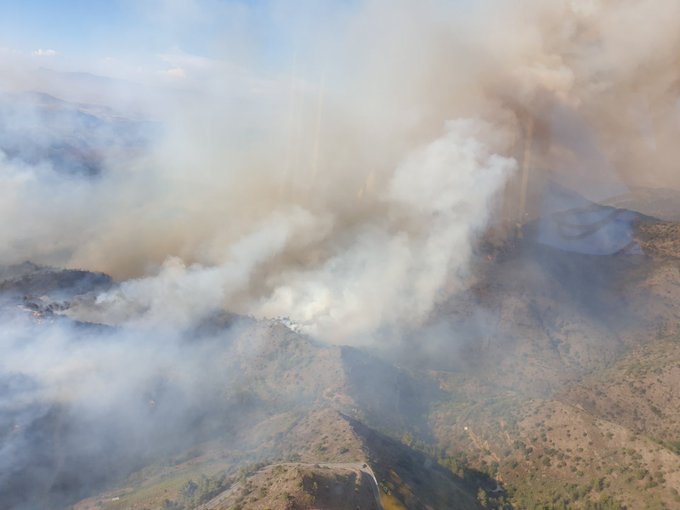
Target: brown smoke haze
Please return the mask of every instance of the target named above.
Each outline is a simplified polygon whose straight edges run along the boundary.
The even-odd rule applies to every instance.
[[[105,173],[93,180],[57,178],[46,168],[1,158],[0,204],[2,264],[27,260],[107,272],[124,283],[81,309],[82,314],[137,325],[181,327],[219,308],[262,317],[289,316],[304,331],[330,341],[361,344],[381,329],[415,325],[427,318],[437,303],[465,285],[474,242],[494,218],[512,223],[530,218],[541,201],[542,183],[550,178],[595,201],[625,194],[631,186],[680,188],[680,143],[680,4],[675,0],[536,0],[469,2],[373,0],[332,7],[319,3],[274,2],[269,6],[280,29],[294,35],[296,44],[286,72],[269,70],[244,30],[225,31],[221,60],[174,56],[188,71],[181,86],[158,82],[98,89],[82,85],[82,103],[98,95],[113,106],[138,111],[140,105],[160,129],[145,150],[105,160]],[[7,89],[32,90],[39,88],[15,57],[5,59]],[[513,183],[522,177],[529,180],[527,213]]]

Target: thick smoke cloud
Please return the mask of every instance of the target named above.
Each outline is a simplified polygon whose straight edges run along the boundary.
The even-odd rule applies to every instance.
[[[5,96],[2,116],[4,140],[17,135],[40,142],[29,147],[0,147],[0,265],[29,261],[110,273],[120,285],[73,299],[64,313],[73,318],[121,328],[84,333],[60,322],[40,331],[13,313],[3,318],[1,336],[4,401],[0,474],[33,469],[36,457],[22,454],[24,433],[56,413],[77,413],[78,421],[98,434],[61,433],[84,459],[96,458],[102,436],[117,441],[136,430],[121,457],[156,436],[158,452],[196,428],[193,417],[236,378],[221,365],[232,336],[186,345],[193,327],[223,309],[258,318],[288,316],[301,330],[325,341],[365,345],[427,322],[438,304],[468,286],[475,243],[491,222],[505,226],[538,216],[545,203],[544,182],[553,180],[592,200],[607,199],[640,185],[679,187],[680,135],[680,4],[675,0],[457,1],[368,0],[338,3],[275,1],[254,7],[233,3],[225,12],[213,2],[171,2],[179,8],[151,21],[169,31],[180,25],[171,12],[192,13],[192,24],[228,14],[238,29],[215,33],[212,59],[168,49],[165,72],[134,77],[137,84],[30,68],[18,54],[0,50],[2,89],[16,95],[37,89],[70,101],[57,130],[44,130],[45,111],[57,111],[31,97]],[[98,171],[82,172],[48,150],[66,139],[69,146],[91,155]],[[251,34],[262,16],[285,45],[271,49]],[[526,207],[518,207],[517,183],[527,169],[531,174]],[[139,13],[154,17],[156,2],[149,2]],[[136,459],[111,463],[124,472]],[[175,404],[164,410],[159,393]],[[159,426],[177,423],[159,436]],[[93,443],[75,447],[84,436]],[[91,102],[111,107],[92,109]]]
[[[381,212],[358,218],[355,224],[337,225],[339,218],[328,211],[316,216],[304,208],[290,204],[271,214],[242,238],[228,247],[219,266],[185,265],[177,258],[167,260],[157,275],[123,283],[121,287],[98,297],[95,306],[109,315],[115,309],[124,322],[142,322],[180,327],[223,306],[265,317],[290,316],[304,330],[318,337],[343,343],[360,341],[385,325],[416,324],[425,319],[448,285],[453,285],[462,278],[471,253],[471,241],[488,219],[491,201],[516,166],[512,160],[493,154],[478,138],[492,130],[491,126],[477,121],[459,121],[448,124],[445,135],[431,144],[414,151],[395,171],[385,188],[370,199]],[[290,251],[299,252],[305,249],[316,250],[318,262],[303,265],[285,260]],[[250,288],[254,281],[260,284],[261,290]]]
[[[3,157],[4,263],[28,259],[106,271],[118,278],[143,277],[96,301],[98,306],[115,306],[120,321],[189,320],[201,310],[223,307],[256,315],[289,315],[306,330],[327,339],[350,341],[401,319],[410,323],[426,316],[441,295],[459,288],[475,234],[479,234],[513,169],[512,159],[522,160],[529,135],[533,186],[548,175],[587,197],[599,200],[626,192],[627,185],[660,183],[675,175],[678,86],[677,66],[671,65],[680,41],[672,22],[678,10],[676,2],[610,1],[525,2],[520,5],[489,1],[474,7],[440,2],[371,2],[323,8],[276,2],[269,6],[268,20],[291,41],[290,69],[273,69],[262,62],[274,58],[247,36],[220,60],[195,58],[175,52],[169,63],[184,66],[185,89],[146,97],[148,108],[163,128],[151,146],[132,160],[107,159],[108,171],[96,181],[56,179],[43,168]],[[238,18],[248,26],[255,18],[242,8]],[[196,2],[191,10],[216,8]],[[509,192],[506,202],[519,200]]]

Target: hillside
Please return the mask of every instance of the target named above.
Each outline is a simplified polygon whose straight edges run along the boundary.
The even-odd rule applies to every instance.
[[[607,369],[589,376],[580,381],[578,385],[568,388],[560,395],[560,399],[580,408],[594,416],[620,424],[637,435],[643,435],[679,453],[680,445],[677,438],[680,437],[680,417],[677,413],[680,408],[680,396],[675,390],[680,383],[680,342],[677,336],[670,338],[665,338],[651,345],[641,346]]]
[[[0,156],[16,164],[42,166],[64,176],[90,178],[99,176],[107,170],[109,162],[115,157],[130,160],[132,154],[138,153],[149,143],[154,127],[151,123],[123,117],[109,108],[102,106],[68,102],[44,93],[27,92],[11,94],[0,93]]]
[[[476,299],[494,310],[495,322],[476,345],[464,344],[460,350],[474,366],[431,372],[451,398],[434,406],[430,421],[439,447],[458,452],[463,462],[489,473],[503,481],[516,508],[675,508],[680,502],[680,458],[675,444],[680,405],[672,388],[677,387],[678,311],[680,237],[676,224],[643,217],[635,223],[635,240],[641,250],[638,254],[594,257],[554,252],[541,248],[517,258],[518,251],[500,255],[477,286]]]
[[[139,437],[155,448],[127,447],[127,422],[104,429],[113,449],[83,450],[75,445],[84,438],[100,438],[101,420],[45,401],[1,412],[3,441],[8,444],[23,436],[36,446],[3,482],[0,491],[15,508],[64,508],[77,501],[76,509],[233,508],[377,508],[376,491],[385,509],[494,508],[675,508],[680,502],[680,458],[677,440],[680,405],[677,395],[679,348],[680,228],[676,224],[639,215],[632,225],[636,249],[608,256],[571,253],[538,243],[529,225],[520,239],[501,245],[480,245],[469,289],[442,303],[429,324],[399,341],[370,350],[327,345],[293,331],[282,321],[259,321],[226,313],[212,316],[184,333],[175,347],[187,358],[207,352],[206,378],[191,382],[201,390],[190,398],[181,367],[165,368],[142,382],[139,408],[145,428]],[[74,322],[71,308],[116,284],[104,275],[24,264],[0,270],[3,314],[14,314],[36,334],[77,326],[76,341],[115,344],[129,341],[117,328]],[[15,374],[4,374],[2,383],[8,392],[27,391],[32,382]],[[101,419],[118,424],[117,414],[106,410]],[[45,478],[36,467],[49,466],[51,477]],[[40,419],[22,424],[40,408]],[[138,408],[125,404],[126,414]]]
[[[438,463],[436,459],[369,428],[357,421],[328,408],[303,415],[279,415],[268,418],[250,428],[242,429],[228,447],[221,441],[204,444],[188,458],[182,456],[132,474],[124,485],[78,503],[75,508],[79,510],[102,508],[114,510],[152,508],[202,509],[209,510],[276,508],[283,509],[323,508],[333,510],[352,508],[377,509],[377,496],[381,501],[382,509],[412,509],[443,508],[452,500],[463,510],[481,508],[476,498],[479,488],[493,489],[496,484],[485,475],[471,471],[465,479]]]

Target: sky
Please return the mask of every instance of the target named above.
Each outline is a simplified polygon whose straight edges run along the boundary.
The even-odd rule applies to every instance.
[[[0,43],[5,47],[27,52],[31,52],[40,49],[51,49],[60,53],[69,54],[103,50],[111,36],[117,32],[128,32],[130,27],[136,24],[131,12],[122,2],[102,0],[71,0],[63,2],[57,2],[46,0],[25,0],[21,1],[1,0],[0,5],[2,13],[0,20]]]
[[[132,78],[136,75],[168,72],[174,78],[185,77],[187,72],[179,62],[198,64],[216,60],[244,67],[275,71],[289,68],[292,64],[298,47],[312,44],[302,34],[313,35],[309,28],[316,25],[317,16],[342,18],[342,13],[357,3],[353,0],[337,0],[332,2],[265,0],[70,0],[57,2],[53,0],[0,0],[0,49],[31,57],[40,66],[69,71],[87,71],[106,76]]]

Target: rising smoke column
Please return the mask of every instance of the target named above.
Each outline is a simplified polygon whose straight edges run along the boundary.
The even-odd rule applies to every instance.
[[[286,64],[274,69],[262,62],[272,58],[251,39],[232,34],[215,58],[195,58],[178,50],[163,56],[172,66],[185,65],[184,73],[173,73],[182,85],[142,97],[162,128],[153,146],[131,162],[107,161],[107,172],[96,181],[55,178],[48,165],[31,166],[4,155],[2,176],[3,262],[30,260],[106,271],[129,283],[97,300],[98,311],[108,309],[115,322],[183,324],[197,319],[210,308],[226,308],[254,315],[290,315],[311,332],[329,338],[367,335],[379,328],[424,317],[437,299],[456,288],[455,280],[465,273],[469,244],[488,218],[490,202],[511,171],[491,155],[517,156],[526,118],[534,119],[536,141],[532,157],[532,174],[566,174],[579,194],[592,189],[592,177],[606,169],[619,180],[642,183],[670,177],[676,153],[678,87],[676,1],[582,0],[463,3],[375,0],[324,7],[275,1],[267,9],[268,20],[290,43]],[[574,141],[555,111],[570,111],[586,129],[598,155]],[[477,146],[477,155],[468,157],[462,146]],[[208,18],[214,6],[196,2]],[[454,187],[462,191],[458,198],[446,191]]]
[[[488,147],[478,139],[490,126],[480,121],[468,120],[447,123],[445,134],[439,139],[413,152],[395,171],[385,190],[380,190],[378,199],[386,209],[384,224],[364,224],[357,227],[353,238],[319,268],[309,272],[284,273],[275,277],[276,284],[271,296],[262,302],[259,314],[266,316],[288,315],[309,332],[320,337],[345,342],[375,333],[381,327],[415,326],[425,318],[437,302],[447,297],[446,293],[460,289],[471,253],[471,244],[488,219],[491,203],[515,167],[515,161],[491,153]]]

